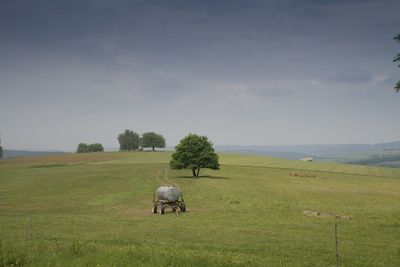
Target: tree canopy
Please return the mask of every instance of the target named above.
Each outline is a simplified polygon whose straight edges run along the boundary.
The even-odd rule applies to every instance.
[[[219,169],[218,155],[214,151],[213,145],[206,136],[201,136],[194,134],[189,134],[181,140],[179,144],[175,147],[175,151],[172,155],[172,158],[170,162],[170,167],[173,169],[191,169],[193,177],[199,177],[200,169],[203,168],[207,168],[215,170]]]
[[[119,134],[118,139],[118,141],[120,145],[120,151],[128,151],[137,150],[139,147],[139,134],[131,130],[126,129],[124,132],[124,133]]]
[[[1,145],[0,148],[0,160],[3,156],[3,149]]]
[[[397,92],[399,92],[400,90],[400,82],[399,80],[395,86],[396,93]],[[400,54],[399,52],[394,59],[393,62],[400,62]],[[394,41],[395,40],[400,43],[400,34],[398,34],[394,37]],[[399,63],[398,67],[400,67],[400,63]]]
[[[78,144],[78,145],[76,153],[96,152],[103,152],[104,150],[103,145],[99,143],[90,144],[82,143]]]
[[[152,148],[153,152],[155,149],[156,148],[165,148],[166,144],[165,139],[161,134],[158,134],[154,132],[145,132],[147,133],[143,133],[141,138],[140,139],[140,146],[143,148]]]

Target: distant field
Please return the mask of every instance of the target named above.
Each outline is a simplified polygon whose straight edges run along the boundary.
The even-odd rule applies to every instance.
[[[390,177],[400,177],[400,169],[386,168],[371,166],[366,166],[347,164],[328,163],[312,162],[305,162],[297,160],[289,160],[274,158],[254,156],[249,155],[247,156],[231,154],[225,154],[221,159],[221,163],[228,165],[250,166],[267,167],[288,169],[292,169],[314,171],[318,171],[336,173],[377,176]]]
[[[339,252],[340,266],[400,266],[400,170],[390,168],[294,161],[258,156],[220,154],[221,171],[202,171],[200,180],[189,178],[189,171],[173,171],[167,166],[171,152],[139,152],[134,153],[117,153],[69,154],[57,156],[0,160],[0,263],[23,263],[30,266],[335,266],[335,251],[333,235],[334,224],[338,223]],[[183,190],[189,212],[177,216],[171,212],[162,216],[150,214],[153,192],[159,185],[175,184]],[[339,216],[316,217],[304,215],[304,211],[317,212]]]
[[[276,168],[294,170],[300,170],[343,173],[347,174],[364,175],[388,177],[396,177],[400,176],[400,169],[376,167],[377,166],[368,166],[345,164],[330,163],[310,162],[306,162],[298,160],[289,160],[264,156],[248,155],[238,154],[222,153],[220,156],[220,163],[224,165],[247,166]],[[126,154],[126,157],[113,160],[99,162],[99,164],[107,164],[116,163],[120,164],[145,163],[168,163],[171,152],[159,152],[155,153],[147,152],[139,153]]]

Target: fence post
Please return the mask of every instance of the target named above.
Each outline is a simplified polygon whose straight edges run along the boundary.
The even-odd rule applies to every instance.
[[[30,220],[29,228],[29,232],[30,240],[31,242],[33,238],[32,223],[32,219],[33,213],[30,213],[30,219],[29,222]]]
[[[334,227],[335,243],[336,259],[336,267],[340,266],[339,265],[339,260],[338,247],[337,232],[337,224],[335,223]]]

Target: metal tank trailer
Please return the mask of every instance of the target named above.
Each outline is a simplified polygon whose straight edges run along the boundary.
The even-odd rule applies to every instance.
[[[157,213],[157,210],[160,214],[164,214],[165,210],[165,208],[171,207],[172,211],[176,212],[179,208],[181,212],[186,212],[186,207],[181,191],[175,187],[171,186],[160,186],[156,191],[153,197],[152,213]],[[178,199],[180,198],[181,200]]]

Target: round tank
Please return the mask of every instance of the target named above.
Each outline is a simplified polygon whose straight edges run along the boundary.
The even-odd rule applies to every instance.
[[[166,201],[173,202],[177,201],[181,195],[181,192],[175,187],[169,186],[171,187],[163,186],[158,188],[155,195],[157,199]]]

